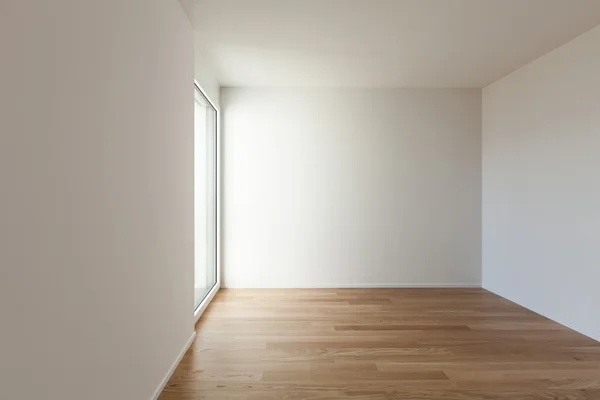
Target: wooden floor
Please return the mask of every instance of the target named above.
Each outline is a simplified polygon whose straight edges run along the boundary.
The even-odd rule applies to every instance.
[[[277,400],[326,399],[445,399],[577,400],[582,399],[600,399],[600,344],[590,339],[482,289],[362,289],[326,290],[220,290],[197,326],[198,337],[171,378],[161,396],[160,400],[221,399]],[[589,313],[599,312],[592,304]]]

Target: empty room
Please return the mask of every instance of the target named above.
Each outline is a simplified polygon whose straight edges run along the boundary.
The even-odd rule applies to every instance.
[[[600,0],[0,0],[0,400],[427,400],[600,400]]]

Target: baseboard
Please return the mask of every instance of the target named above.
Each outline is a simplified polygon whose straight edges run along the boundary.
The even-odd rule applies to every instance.
[[[280,286],[249,286],[223,285],[223,288],[238,289],[349,289],[353,288],[357,289],[366,288],[364,289],[373,288],[482,288],[481,284],[463,283],[426,284],[422,283],[408,284],[378,283],[370,283],[368,284],[352,284],[308,285]]]
[[[196,332],[194,331],[190,338],[180,353],[175,361],[170,368],[167,374],[159,386],[152,398],[152,400],[157,400],[160,395],[164,389],[169,380],[185,354],[190,347],[196,337]]]

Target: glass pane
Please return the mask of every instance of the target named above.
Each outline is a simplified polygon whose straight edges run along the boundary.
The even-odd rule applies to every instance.
[[[199,305],[216,283],[216,127],[216,111],[196,87],[195,94],[195,276],[194,280],[195,286],[195,308]]]

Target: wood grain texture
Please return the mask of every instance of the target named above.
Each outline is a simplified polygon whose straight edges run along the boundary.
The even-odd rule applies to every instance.
[[[160,400],[228,399],[241,400],[317,400],[350,398],[355,400],[396,399],[490,400],[494,399],[527,400],[600,400],[600,343],[575,332],[482,289],[301,289],[285,290],[223,289],[217,295],[197,325],[198,336],[161,394]]]

